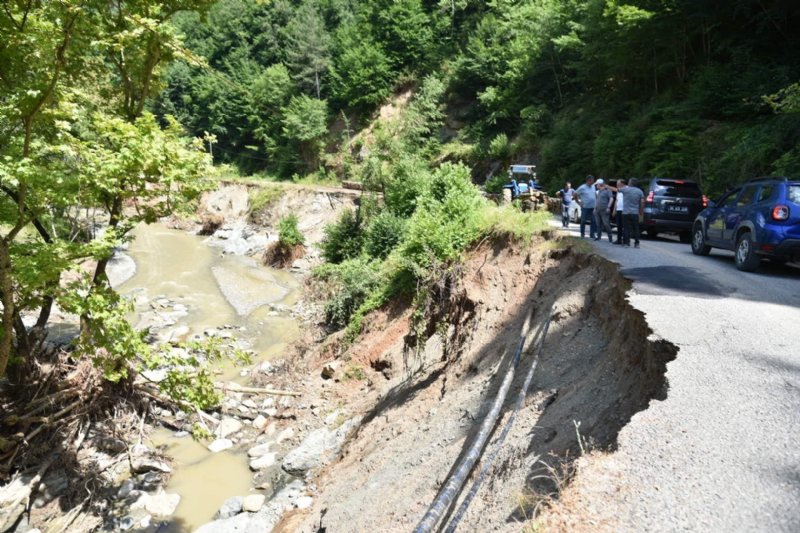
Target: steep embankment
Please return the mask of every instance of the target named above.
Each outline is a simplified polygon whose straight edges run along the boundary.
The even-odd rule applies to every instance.
[[[458,457],[466,450],[497,392],[521,335],[529,334],[522,360],[501,416],[501,424],[507,419],[531,358],[535,340],[548,316],[553,318],[529,396],[488,474],[486,482],[461,524],[464,530],[518,530],[517,522],[526,521],[567,476],[582,447],[613,448],[618,431],[652,399],[666,397],[665,366],[677,350],[667,342],[652,339],[643,315],[629,306],[624,296],[629,283],[620,276],[615,266],[595,256],[574,253],[555,242],[542,240],[527,251],[505,241],[481,244],[461,268],[435,289],[427,323],[413,327],[412,309],[400,302],[371,314],[358,341],[340,355],[337,336],[297,357],[298,369],[311,371],[307,401],[318,417],[332,429],[346,419],[360,421],[337,462],[305,475],[316,487],[312,508],[286,516],[279,531],[373,531],[410,530],[424,513]]]

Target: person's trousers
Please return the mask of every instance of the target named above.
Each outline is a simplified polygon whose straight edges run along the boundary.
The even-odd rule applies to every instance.
[[[612,232],[610,224],[610,215],[608,209],[595,209],[595,217],[597,225],[597,229],[596,238],[601,239],[603,230],[604,228],[610,241],[611,241]]]
[[[639,244],[639,214],[624,214],[623,216],[625,229],[624,234],[624,244],[629,246],[632,237],[634,240],[635,244]]]
[[[570,204],[566,203],[562,205],[562,226],[564,227],[568,227],[569,225],[569,212]]]
[[[581,214],[580,227],[580,231],[581,237],[585,237],[585,226],[588,220],[590,224],[590,237],[594,238],[597,228],[596,221],[594,215],[594,208],[588,208],[582,207]]]
[[[617,234],[617,238],[616,242],[620,244],[624,242],[625,234],[622,211],[615,211],[616,216]]]

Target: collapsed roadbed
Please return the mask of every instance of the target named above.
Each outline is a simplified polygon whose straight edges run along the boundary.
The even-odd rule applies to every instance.
[[[306,475],[317,486],[312,507],[286,515],[276,531],[381,531],[413,529],[460,457],[466,452],[496,396],[522,334],[539,331],[549,316],[552,323],[527,397],[478,494],[460,524],[464,530],[519,531],[519,525],[534,518],[570,479],[576,460],[589,449],[613,450],[619,430],[652,400],[667,397],[666,365],[678,352],[671,343],[653,337],[642,313],[630,307],[625,295],[630,283],[619,274],[617,266],[599,257],[575,252],[565,242],[546,238],[523,249],[502,238],[481,244],[455,274],[440,283],[422,326],[413,320],[413,309],[405,302],[396,302],[368,316],[362,335],[346,351],[339,348],[339,335],[297,356],[298,368],[318,376],[308,392],[311,403],[340,406],[327,423],[358,420],[337,461]],[[498,428],[507,421],[526,372],[518,371],[501,412]],[[528,341],[519,367],[527,368],[535,345]],[[487,446],[493,447],[500,431],[496,431]]]

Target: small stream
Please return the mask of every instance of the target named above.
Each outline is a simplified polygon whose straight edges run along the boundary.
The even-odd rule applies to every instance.
[[[288,313],[288,307],[297,302],[299,282],[291,274],[262,266],[249,257],[222,254],[220,248],[209,245],[207,239],[157,224],[137,227],[126,256],[121,257],[116,269],[118,291],[135,301],[135,321],[138,327],[156,326],[162,339],[184,340],[211,330],[232,332],[241,347],[256,352],[254,363],[280,356],[288,343],[299,335],[299,325]],[[181,494],[181,501],[168,526],[167,531],[190,531],[211,520],[215,512],[227,498],[250,493],[252,477],[245,452],[224,451],[216,454],[207,451],[205,444],[193,441],[190,436],[176,438],[172,432],[162,429],[153,433],[151,445],[163,447],[174,460],[175,468],[166,490]],[[244,382],[247,378],[240,368],[227,365],[220,369],[220,379]],[[135,273],[125,281],[131,270],[131,258],[135,264]]]

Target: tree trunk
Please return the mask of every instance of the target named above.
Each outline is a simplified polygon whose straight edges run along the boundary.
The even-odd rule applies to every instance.
[[[0,300],[3,306],[3,317],[1,334],[0,339],[0,377],[5,376],[8,363],[10,359],[13,346],[15,304],[13,296],[13,281],[11,275],[11,264],[9,244],[5,239],[0,239]]]

